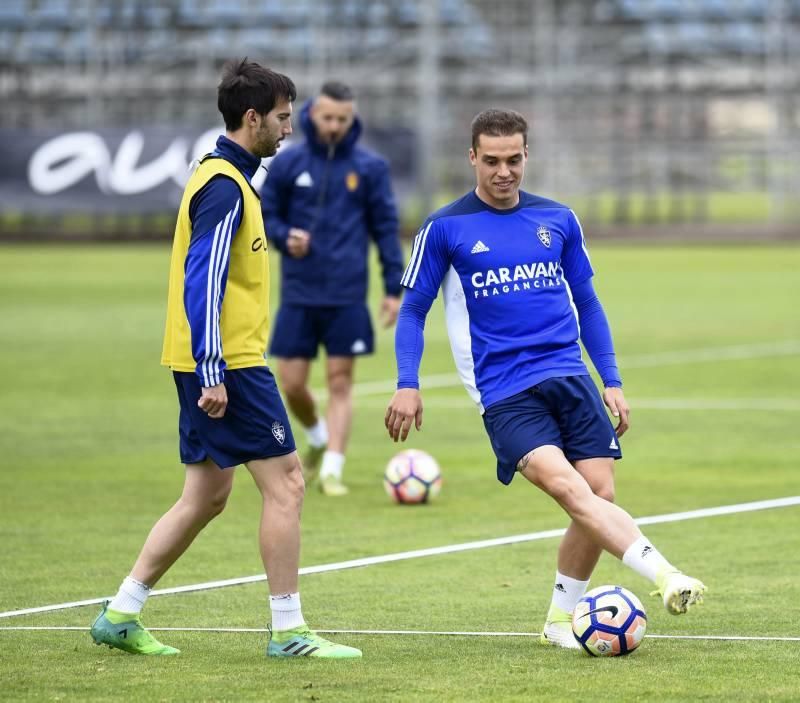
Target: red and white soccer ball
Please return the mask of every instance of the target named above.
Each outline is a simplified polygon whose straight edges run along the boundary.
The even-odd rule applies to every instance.
[[[387,464],[384,474],[384,486],[387,493],[395,502],[402,504],[414,504],[427,503],[436,497],[440,492],[442,480],[440,468],[434,458],[421,450],[408,449],[396,454]]]
[[[581,599],[573,612],[572,627],[574,635],[584,651],[593,656],[613,656],[629,654],[641,644],[645,634],[647,623],[647,617],[641,602],[633,593],[619,586],[601,586],[588,591]]]

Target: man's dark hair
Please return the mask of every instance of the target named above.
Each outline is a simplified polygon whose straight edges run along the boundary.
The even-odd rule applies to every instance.
[[[292,103],[296,98],[296,89],[292,79],[245,58],[228,62],[224,67],[221,81],[218,87],[218,109],[222,113],[227,131],[237,131],[241,126],[244,113],[251,108],[262,115],[271,111],[280,99],[285,99]]]
[[[523,137],[523,144],[527,145],[528,124],[525,118],[518,112],[511,110],[496,109],[492,108],[483,111],[476,115],[471,124],[473,150],[477,151],[480,134],[484,134],[488,136],[509,136],[520,133]]]
[[[351,87],[342,82],[333,80],[323,84],[320,90],[320,94],[340,102],[349,102],[354,100],[354,94]]]

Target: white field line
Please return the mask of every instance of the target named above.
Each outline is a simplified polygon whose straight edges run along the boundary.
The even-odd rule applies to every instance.
[[[541,633],[519,632],[443,631],[403,630],[362,630],[320,629],[315,631],[322,634],[437,636],[492,637],[539,637]],[[800,642],[800,637],[782,636],[692,635],[647,634],[645,638],[656,639],[746,641],[767,641]],[[148,627],[148,630],[162,632],[238,633],[254,633],[261,634],[270,632],[267,628],[201,627]],[[89,632],[89,626],[0,626],[0,631],[76,631]]]
[[[632,400],[633,410],[720,411],[738,411],[757,412],[761,411],[778,412],[800,412],[800,400],[788,398],[755,398],[744,398],[636,398]],[[460,409],[476,410],[475,404],[465,393],[450,397],[438,397],[429,395],[424,398],[424,407],[429,408]],[[358,402],[360,408],[385,408],[388,403],[388,398],[369,398]]]
[[[694,363],[746,360],[762,358],[800,355],[800,340],[788,340],[765,343],[701,348],[650,353],[620,358],[619,367],[623,372],[627,370]],[[358,397],[388,394],[396,389],[396,380],[386,380],[358,383],[354,384],[354,394]],[[443,373],[424,376],[420,378],[420,387],[424,390],[461,386],[460,378],[454,373]],[[316,397],[323,400],[327,397],[327,390],[321,389],[314,391]]]
[[[299,575],[307,575],[370,566],[419,558],[541,540],[563,535],[566,529],[560,528],[531,533],[382,555],[355,559],[339,562],[300,568]],[[644,517],[635,520],[638,525],[667,523],[800,505],[800,495],[781,498]],[[153,590],[151,596],[201,591],[266,581],[266,575],[258,574],[253,576],[242,577]],[[99,604],[112,597],[106,596],[78,601],[0,612],[0,618],[46,612]]]

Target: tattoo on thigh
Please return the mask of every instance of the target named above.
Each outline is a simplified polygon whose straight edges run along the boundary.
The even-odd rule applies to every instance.
[[[516,469],[521,472],[527,467],[530,460],[533,455],[534,451],[531,451],[522,458],[518,463]]]

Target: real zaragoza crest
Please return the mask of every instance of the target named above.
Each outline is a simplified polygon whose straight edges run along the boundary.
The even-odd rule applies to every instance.
[[[539,239],[543,245],[549,248],[551,244],[551,234],[548,228],[544,225],[540,225],[537,229],[536,233]]]
[[[285,439],[285,431],[284,426],[277,421],[274,421],[272,425],[271,429],[274,436],[277,441],[283,446]]]

